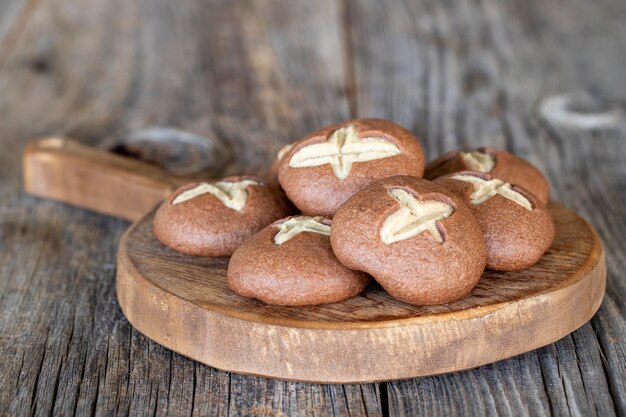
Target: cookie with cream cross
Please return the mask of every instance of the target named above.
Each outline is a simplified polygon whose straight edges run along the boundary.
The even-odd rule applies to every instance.
[[[388,120],[376,119],[357,119],[347,121],[321,129],[282,149],[277,161],[278,179],[290,200],[305,214],[332,217],[338,207],[352,195],[376,180],[396,175],[422,176],[425,162],[422,148],[416,137],[407,130]]]
[[[296,216],[277,221],[246,241],[238,248],[230,259],[227,275],[229,287],[241,296],[257,299],[269,304],[295,306],[324,304],[338,302],[359,294],[370,281],[370,277],[363,273],[351,270],[341,264],[335,256],[332,250],[329,237],[332,226],[331,221],[322,217]]]
[[[555,227],[549,211],[532,193],[522,187],[485,173],[473,171],[461,171],[438,178],[434,182],[456,194],[469,206],[481,224],[487,249],[487,268],[503,271],[512,271],[525,269],[535,264],[550,247],[555,237]]]
[[[424,179],[406,176],[393,176],[373,183],[354,195],[339,208],[334,217],[331,232],[331,244],[338,259],[348,268],[368,272],[392,296],[407,303],[418,305],[440,304],[454,301],[468,294],[479,281],[485,266],[486,252],[480,225],[467,205],[453,193]]]
[[[244,240],[274,221],[290,214],[290,204],[277,185],[268,183],[256,177],[229,177],[218,181],[187,184],[177,190],[161,204],[155,215],[153,222],[153,231],[159,241],[169,247],[182,253],[199,256],[230,256]]]

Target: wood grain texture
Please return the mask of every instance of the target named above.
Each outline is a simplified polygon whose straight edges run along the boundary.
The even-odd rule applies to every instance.
[[[558,340],[586,323],[600,306],[605,290],[606,269],[602,245],[593,229],[583,220],[561,205],[551,205],[551,212],[556,221],[556,238],[552,247],[535,266],[522,271],[506,273],[487,271],[471,294],[456,302],[442,305],[418,307],[396,301],[377,285],[371,285],[361,294],[341,303],[297,308],[269,305],[239,296],[229,289],[226,282],[228,258],[193,257],[180,254],[159,243],[152,231],[153,212],[133,225],[120,242],[116,283],[118,301],[125,315],[133,326],[148,337],[177,352],[218,368],[239,373],[291,380],[327,383],[349,383],[392,380],[444,373],[472,368],[533,350]]]
[[[254,2],[199,1],[5,0],[0,7],[0,279],[0,415],[342,415],[626,415],[626,317],[623,301],[626,297],[624,236],[626,232],[626,129],[623,124],[601,130],[566,129],[538,116],[536,104],[545,96],[584,90],[594,95],[604,107],[622,106],[626,98],[623,69],[626,65],[626,7],[621,0],[522,1],[468,0],[445,2],[280,1]],[[50,135],[70,136],[90,145],[106,144],[106,138],[153,125],[182,128],[229,144],[232,157],[223,173],[259,173],[270,164],[266,158],[288,141],[324,125],[352,116],[383,116],[403,124],[421,137],[431,159],[440,151],[457,146],[501,145],[532,160],[548,174],[554,197],[591,221],[605,243],[608,271],[607,296],[593,320],[573,334],[545,348],[470,371],[384,384],[338,386],[280,382],[228,374],[196,363],[155,344],[132,329],[119,310],[114,294],[115,250],[127,223],[21,194],[20,154],[30,139]]]

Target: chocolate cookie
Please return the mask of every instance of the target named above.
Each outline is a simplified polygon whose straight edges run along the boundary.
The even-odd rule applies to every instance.
[[[424,153],[418,140],[410,132],[390,121],[378,119],[359,119],[348,121],[321,129],[294,143],[281,160],[278,171],[280,184],[291,201],[305,214],[332,216],[340,205],[344,203],[349,197],[374,181],[394,175],[409,175],[421,177],[424,169]]]
[[[537,201],[533,194],[521,187],[513,185],[485,173],[464,171],[437,178],[435,182],[460,196],[472,210],[482,227],[487,248],[487,268],[503,271],[512,271],[525,269],[535,264],[551,245],[555,236],[555,228],[551,215],[545,206]]]
[[[369,273],[394,297],[409,304],[424,305],[441,304],[457,300],[470,292],[479,281],[485,266],[486,250],[480,225],[470,209],[460,198],[442,187],[420,178],[404,176],[396,176],[375,182],[353,196],[336,212],[331,233],[331,244],[338,259],[347,267]]]
[[[269,304],[296,306],[332,303],[341,301],[359,294],[369,283],[370,277],[365,274],[348,269],[339,262],[332,251],[329,238],[331,221],[320,217],[295,216],[275,222],[243,243],[231,257],[227,272],[228,284],[231,289],[244,297],[255,298]]]
[[[286,198],[276,185],[269,185],[259,178],[251,177],[229,177],[215,183],[191,183],[180,188],[161,204],[156,213],[153,223],[154,234],[162,243],[175,250],[189,255],[206,256],[230,256],[243,241],[274,221],[290,214],[290,207]]]
[[[462,171],[472,171],[488,173],[493,177],[524,188],[529,191],[543,204],[547,204],[549,197],[549,188],[546,178],[534,165],[523,159],[504,151],[489,147],[485,147],[468,152],[451,151],[441,156],[427,165],[424,177],[431,180],[449,174]]]

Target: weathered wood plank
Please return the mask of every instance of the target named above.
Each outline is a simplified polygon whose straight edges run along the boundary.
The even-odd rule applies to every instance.
[[[614,415],[626,412],[624,379],[626,342],[624,338],[626,322],[621,300],[626,296],[626,281],[621,271],[626,263],[620,237],[626,232],[624,195],[626,180],[625,122],[606,131],[565,131],[539,119],[535,106],[540,99],[551,94],[590,91],[607,107],[626,98],[626,86],[616,78],[625,63],[624,6],[608,0],[590,5],[583,2],[498,2],[485,0],[456,2],[402,2],[391,7],[373,2],[350,2],[351,35],[354,41],[355,79],[359,115],[386,117],[410,127],[424,140],[429,158],[456,147],[474,147],[488,144],[504,147],[533,161],[547,172],[554,191],[553,197],[579,210],[599,229],[608,250],[609,284],[604,304],[592,322],[559,342],[535,352],[468,372],[387,384],[391,414],[424,415]]]

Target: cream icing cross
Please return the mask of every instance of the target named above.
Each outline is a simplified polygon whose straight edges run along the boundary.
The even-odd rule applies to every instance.
[[[357,129],[353,124],[334,131],[326,141],[305,146],[296,152],[291,158],[288,166],[296,168],[319,166],[329,163],[335,176],[342,180],[348,176],[354,163],[386,158],[402,153],[396,145],[381,137],[372,137],[360,138]]]
[[[284,146],[278,151],[276,159],[280,161],[293,147],[294,145],[295,144],[291,143]]]
[[[460,152],[461,157],[465,163],[471,170],[486,173],[490,172],[494,168],[495,164],[495,160],[494,156],[490,154],[477,151],[473,151],[471,152]]]
[[[172,205],[179,204],[197,197],[204,194],[208,193],[214,196],[227,207],[236,211],[240,211],[246,206],[248,195],[246,188],[251,185],[259,185],[260,182],[253,180],[243,180],[234,182],[222,181],[211,184],[207,183],[202,183],[191,189],[181,193],[173,200]]]
[[[330,226],[323,223],[324,217],[319,217],[297,216],[275,226],[280,230],[274,237],[275,244],[279,245],[291,239],[297,235],[304,232],[308,232],[322,234],[328,236],[330,235]]]
[[[484,180],[484,179],[470,175],[456,175],[451,177],[453,179],[468,182],[472,184],[474,189],[470,197],[471,203],[476,205],[481,204],[489,200],[498,194],[508,199],[530,211],[532,211],[532,205],[528,199],[518,192],[512,189],[512,185],[499,179]]]
[[[415,237],[427,230],[438,243],[443,243],[443,238],[437,227],[438,222],[450,216],[454,211],[453,207],[445,203],[433,200],[421,201],[411,194],[404,190],[400,189],[390,189],[387,193],[399,203],[400,208],[385,219],[380,232],[380,237],[382,242],[387,245]]]

